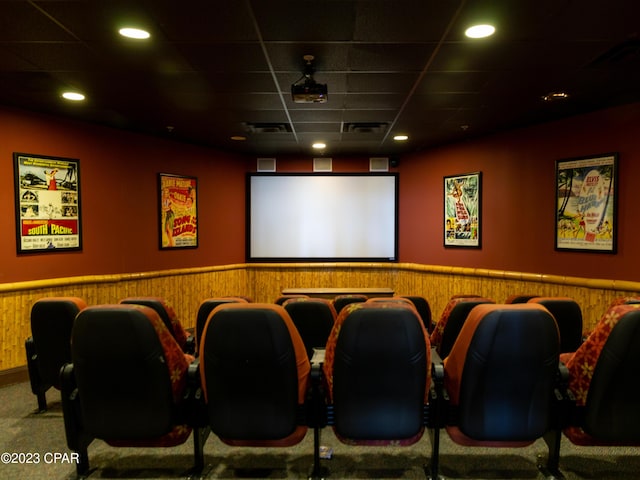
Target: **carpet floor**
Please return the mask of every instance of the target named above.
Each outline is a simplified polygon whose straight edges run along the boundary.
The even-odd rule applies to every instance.
[[[36,413],[36,399],[26,382],[0,388],[0,451],[3,455],[0,467],[0,479],[41,480],[70,480],[76,478],[75,467],[66,444],[59,391],[51,390],[47,393],[48,412]],[[280,479],[306,479],[313,463],[313,435],[310,431],[300,444],[289,448],[243,448],[226,446],[211,434],[205,445],[205,469],[201,477],[208,480],[249,478]],[[411,447],[364,447],[344,445],[337,441],[329,427],[322,431],[321,444],[333,450],[332,458],[321,460],[329,479],[341,480],[360,479],[428,479],[423,467],[429,463],[431,448],[428,434]],[[497,449],[457,446],[443,432],[441,441],[440,474],[447,479],[523,479],[545,479],[537,468],[538,456],[546,457],[546,444],[541,440],[528,447],[516,449]],[[152,480],[189,478],[188,472],[193,462],[192,440],[178,447],[158,449],[113,448],[98,439],[89,446],[90,479],[141,479]],[[640,447],[575,447],[564,438],[561,453],[561,469],[566,480],[640,480]]]

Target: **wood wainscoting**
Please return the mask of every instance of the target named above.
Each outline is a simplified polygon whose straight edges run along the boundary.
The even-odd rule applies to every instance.
[[[273,302],[285,289],[310,288],[387,288],[399,295],[421,295],[429,301],[434,317],[438,318],[450,297],[457,294],[477,294],[502,302],[511,294],[532,294],[544,296],[568,296],[577,300],[583,309],[585,331],[591,330],[614,298],[640,294],[640,282],[608,280],[468,268],[400,263],[291,263],[277,264],[248,263],[242,264],[126,274],[78,277],[0,284],[0,309],[2,321],[0,332],[0,371],[21,370],[26,364],[24,341],[30,334],[29,316],[32,303],[39,298],[51,296],[80,296],[90,305],[112,303],[129,296],[162,296],[171,303],[185,327],[194,327],[199,302],[210,297],[243,295],[257,302]],[[16,375],[5,375],[12,379]]]

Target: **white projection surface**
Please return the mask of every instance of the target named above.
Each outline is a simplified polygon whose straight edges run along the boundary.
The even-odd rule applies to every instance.
[[[287,259],[292,260],[380,260],[395,261],[397,254],[397,174],[339,174],[275,175],[250,175],[248,183],[249,195],[248,208],[248,259],[253,260]]]

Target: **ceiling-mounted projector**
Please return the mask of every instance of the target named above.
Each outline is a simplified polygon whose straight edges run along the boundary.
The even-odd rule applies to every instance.
[[[327,84],[318,84],[313,78],[314,69],[312,63],[314,59],[313,55],[304,55],[305,65],[303,76],[291,86],[292,99],[296,103],[323,103],[327,102],[328,96]]]

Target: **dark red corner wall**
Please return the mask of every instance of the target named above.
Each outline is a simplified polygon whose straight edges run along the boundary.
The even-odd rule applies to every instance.
[[[0,283],[84,275],[137,272],[243,262],[245,221],[244,174],[247,169],[245,158],[193,146],[126,133],[115,130],[16,111],[0,109],[0,204],[2,208],[0,219]],[[13,172],[13,152],[19,152],[79,159],[83,237],[83,251],[74,253],[16,254]],[[158,209],[157,176],[159,172],[195,176],[198,180],[199,248],[168,251],[158,249]]]
[[[403,158],[399,167],[401,173],[400,260],[406,262],[494,269],[558,275],[640,281],[640,107],[640,103],[514,131],[450,146]],[[558,252],[554,250],[555,182],[555,160],[593,155],[611,152],[619,153],[618,198],[618,231],[617,254]],[[443,176],[482,171],[482,248],[478,250],[443,248]]]
[[[255,170],[255,159],[217,151],[0,107],[0,283],[84,275],[126,273],[238,263],[245,261],[245,172]],[[639,222],[637,218],[640,166],[640,103],[440,148],[401,158],[397,170],[400,174],[399,260],[404,262],[493,269],[559,275],[640,281]],[[80,166],[83,230],[83,251],[74,253],[16,254],[12,152],[79,158]],[[554,251],[554,184],[555,160],[592,155],[617,151],[620,157],[618,191],[618,251],[617,255]],[[157,176],[159,172],[196,176],[198,180],[199,249],[166,251],[158,249],[158,221]],[[443,248],[443,176],[482,171],[482,249]],[[311,171],[313,161],[309,158],[277,158],[278,171]],[[333,159],[334,171],[368,171],[368,158]]]

